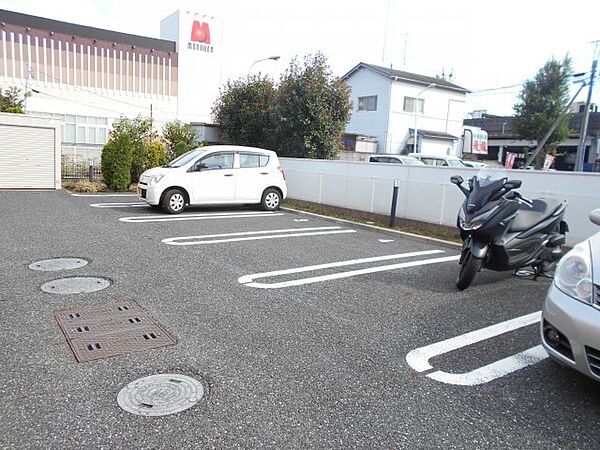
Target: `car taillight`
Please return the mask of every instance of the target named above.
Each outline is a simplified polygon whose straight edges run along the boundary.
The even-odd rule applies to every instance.
[[[279,171],[280,171],[282,175],[284,180],[285,180],[285,173],[282,166],[278,165],[280,166],[277,167]]]

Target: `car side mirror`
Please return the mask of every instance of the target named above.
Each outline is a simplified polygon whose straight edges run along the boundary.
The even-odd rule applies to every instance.
[[[517,189],[521,187],[522,183],[520,180],[509,180],[504,183],[504,187],[508,190]]]
[[[600,226],[600,208],[593,210],[590,214],[590,220],[595,224]]]
[[[458,185],[462,184],[464,181],[464,180],[461,176],[457,175],[450,177],[450,180],[453,184]]]

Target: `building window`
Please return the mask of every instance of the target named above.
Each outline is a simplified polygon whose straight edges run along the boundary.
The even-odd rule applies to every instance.
[[[376,96],[371,96],[359,97],[358,100],[358,111],[376,111],[377,109],[377,96],[375,95]]]
[[[405,112],[414,113],[415,111],[415,102],[417,105],[417,113],[423,114],[424,112],[424,99],[418,99],[411,97],[404,97],[404,108],[403,108]]]

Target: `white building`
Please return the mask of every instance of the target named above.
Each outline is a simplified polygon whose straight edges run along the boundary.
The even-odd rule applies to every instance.
[[[161,39],[133,35],[70,23],[0,9],[0,87],[4,89],[13,86],[32,92],[26,103],[26,113],[55,118],[63,122],[62,131],[63,156],[71,160],[84,161],[99,158],[101,148],[107,141],[112,122],[121,115],[129,117],[153,115],[157,129],[165,122],[178,119],[184,122],[209,122],[211,108],[219,92],[222,50],[222,21],[217,18],[188,11],[178,11],[161,21]]]
[[[351,95],[353,109],[350,121],[346,129],[348,136],[369,136],[377,139],[377,153],[401,154],[414,151],[414,128],[418,133],[417,152],[443,155],[456,153],[456,144],[461,134],[462,123],[465,112],[465,98],[468,90],[445,80],[368,64],[361,62],[342,77],[352,90]]]

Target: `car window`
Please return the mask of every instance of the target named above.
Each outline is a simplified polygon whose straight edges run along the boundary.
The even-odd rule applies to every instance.
[[[264,167],[268,164],[269,156],[252,153],[239,153],[240,161],[240,168],[253,168]]]
[[[171,167],[181,167],[185,165],[190,162],[201,154],[204,151],[200,149],[195,149],[185,153],[172,161],[166,166]]]
[[[422,157],[420,158],[423,163],[427,165],[434,166],[436,165],[436,160],[432,158],[428,158]]]
[[[412,157],[408,156],[404,156],[402,160],[404,164],[413,165],[423,165],[423,164],[419,159]]]
[[[199,161],[196,165],[196,169],[208,170],[231,169],[233,168],[234,153],[217,153],[217,154],[213,154]]]
[[[459,160],[448,160],[448,165],[451,167],[465,167],[465,165]]]

